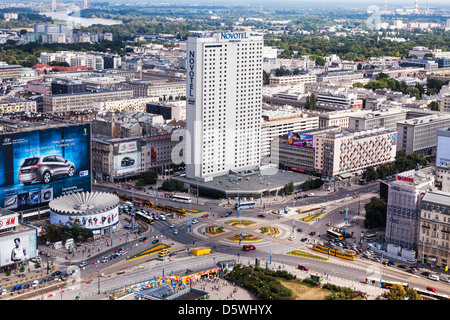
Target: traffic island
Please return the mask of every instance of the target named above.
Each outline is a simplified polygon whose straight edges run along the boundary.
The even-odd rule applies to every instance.
[[[166,250],[172,247],[168,245],[159,244],[151,247],[134,255],[127,258],[125,259],[128,261],[130,261],[147,256],[152,254],[161,252],[162,250]]]
[[[277,227],[265,226],[260,228],[261,233],[266,235],[273,236],[278,236],[280,233],[279,229]]]
[[[229,220],[231,221],[226,221],[225,224],[231,225],[235,227],[242,226],[246,227],[254,225],[258,224],[257,223],[257,222],[250,220]]]
[[[255,242],[260,241],[263,239],[250,234],[246,234],[248,235],[237,235],[230,237],[229,237],[226,239],[235,242],[241,241],[242,242]]]
[[[216,236],[225,233],[225,231],[224,227],[213,225],[211,226],[209,226],[205,227],[205,233],[212,236]]]

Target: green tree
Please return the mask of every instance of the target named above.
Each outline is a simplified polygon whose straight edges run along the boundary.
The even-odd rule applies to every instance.
[[[408,288],[406,291],[406,298],[409,300],[422,300],[422,298],[414,288]]]
[[[377,171],[371,166],[370,166],[368,167],[367,167],[363,175],[367,182],[373,181],[379,178],[378,175]]]
[[[318,66],[324,66],[326,62],[326,60],[322,57],[317,57],[315,61],[315,64]]]
[[[314,93],[312,93],[312,94],[306,97],[304,108],[310,110],[315,110],[316,108],[316,98]]]
[[[394,284],[387,294],[387,296],[386,294],[388,300],[405,300],[406,296],[406,292],[402,285]]]
[[[439,103],[436,101],[432,101],[426,106],[429,108],[434,111],[438,111],[440,110]]]
[[[387,204],[385,200],[376,197],[372,197],[369,203],[365,205],[366,216],[364,222],[364,227],[369,229],[376,228],[385,228],[386,224]]]

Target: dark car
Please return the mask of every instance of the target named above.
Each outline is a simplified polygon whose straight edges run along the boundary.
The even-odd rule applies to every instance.
[[[39,283],[39,284],[43,284],[47,282],[47,280],[45,279],[41,279]]]
[[[31,284],[24,284],[23,287],[24,291],[26,289],[29,289],[30,285]]]
[[[431,275],[431,273],[429,272],[425,272],[427,271],[421,273],[421,274],[427,277]]]
[[[266,216],[264,214],[261,214],[257,215],[257,217],[263,218]]]
[[[152,244],[155,244],[159,242],[159,240],[158,239],[154,239],[153,241],[152,239]]]
[[[18,291],[22,289],[22,285],[18,284],[19,285],[14,286],[11,291],[13,292]]]
[[[405,269],[407,269],[407,266],[405,265],[398,265],[398,268]]]
[[[138,240],[141,242],[143,242],[148,238],[144,236],[145,237],[142,237]]]
[[[121,161],[121,166],[124,167],[134,165],[135,161],[133,158],[129,157],[124,157]]]
[[[303,242],[307,241],[307,238],[302,238],[301,241]]]
[[[51,274],[53,276],[57,276],[61,275],[62,272],[60,271],[56,271]]]
[[[22,184],[28,185],[36,181],[47,183],[51,182],[54,177],[65,176],[72,177],[75,173],[75,167],[73,163],[66,159],[58,155],[44,155],[46,156],[33,157],[25,159],[19,170],[18,179]]]

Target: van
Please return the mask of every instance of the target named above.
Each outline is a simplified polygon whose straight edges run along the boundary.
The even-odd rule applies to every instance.
[[[437,289],[433,288],[435,287],[427,286],[426,290],[428,291],[435,292],[437,293]]]
[[[300,270],[308,271],[309,269],[309,268],[303,265],[299,264],[298,267],[299,271]]]
[[[253,245],[243,245],[243,251],[255,250],[257,248]]]

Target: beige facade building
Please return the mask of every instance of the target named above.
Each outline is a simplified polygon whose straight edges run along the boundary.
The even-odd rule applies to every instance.
[[[431,191],[426,193],[422,200],[420,218],[419,246],[417,254],[418,258],[417,260],[429,265],[445,268],[448,264],[450,256],[450,193],[441,191]]]
[[[358,173],[370,166],[375,166],[395,161],[396,149],[396,132],[382,128],[375,128],[375,129],[353,132],[343,129],[336,132],[329,132],[315,136],[315,168],[317,172],[324,175],[333,177],[339,175],[353,173]]]
[[[68,111],[72,111],[90,109],[94,109],[94,103],[99,102],[124,100],[133,98],[133,91],[129,90],[108,90],[110,91],[88,92],[83,92],[71,94],[66,94],[46,96],[43,97],[43,112],[46,113]]]
[[[186,96],[186,81],[171,81],[166,79],[164,80],[135,80],[123,82],[117,85],[117,88],[120,88],[124,90],[132,90],[134,97],[156,97],[160,98],[165,101],[170,100],[170,96],[174,99],[178,97]]]
[[[36,101],[25,100],[15,99],[1,99],[0,102],[0,113],[5,113],[26,112],[36,112]]]

